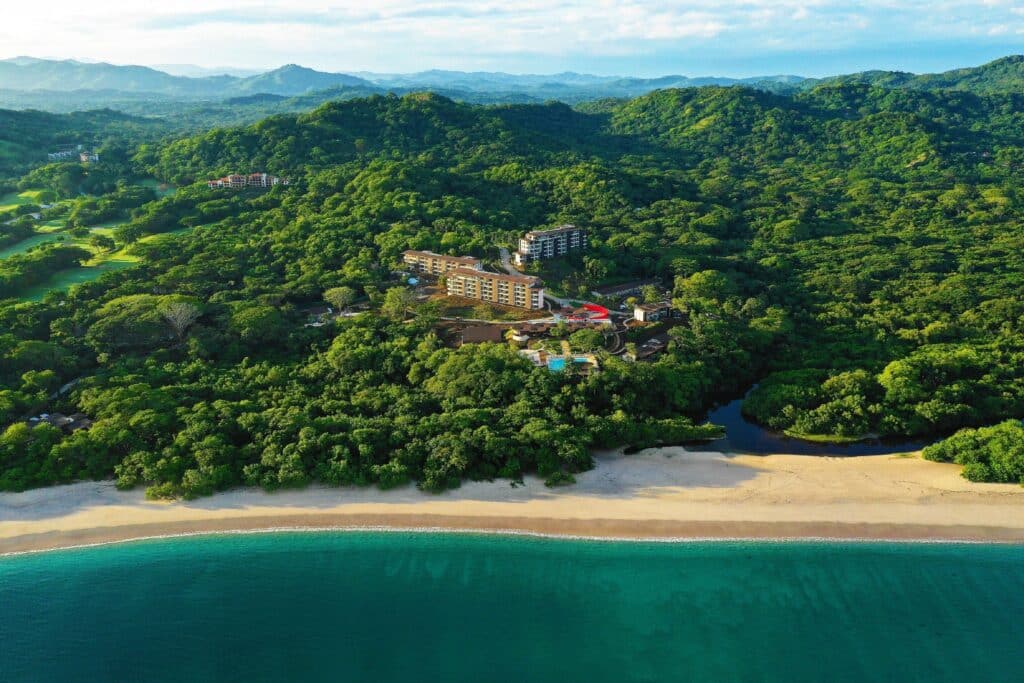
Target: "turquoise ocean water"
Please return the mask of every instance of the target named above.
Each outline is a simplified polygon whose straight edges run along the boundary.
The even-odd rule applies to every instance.
[[[624,543],[474,535],[359,532],[255,534],[181,538],[0,558],[0,681],[525,681],[1022,681],[1024,675],[1024,546],[855,543]]]

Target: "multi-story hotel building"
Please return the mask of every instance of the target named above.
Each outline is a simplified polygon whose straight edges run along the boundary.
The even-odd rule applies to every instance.
[[[519,248],[514,257],[516,265],[523,265],[531,261],[554,258],[565,255],[571,250],[586,249],[587,245],[586,231],[573,225],[563,225],[556,228],[547,230],[537,230],[528,232],[519,240]]]
[[[503,305],[529,309],[542,309],[544,305],[542,282],[538,277],[493,273],[472,268],[458,267],[449,272],[446,279],[448,295],[480,300]]]
[[[253,173],[248,175],[232,174],[221,178],[208,181],[208,187],[212,189],[239,189],[247,187],[256,187],[267,188],[279,185],[289,185],[289,180],[264,173]]]
[[[49,161],[61,161],[78,157],[81,151],[82,147],[80,144],[75,147],[64,148],[57,151],[46,154]]]
[[[457,268],[480,269],[480,260],[467,256],[452,256],[439,254],[429,251],[406,250],[403,254],[403,262],[415,271],[440,277]]]

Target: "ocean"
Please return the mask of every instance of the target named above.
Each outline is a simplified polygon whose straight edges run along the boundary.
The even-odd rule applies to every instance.
[[[0,558],[0,681],[344,681],[499,681],[568,683],[574,681],[1021,681],[1024,655],[1024,547],[1004,545],[792,542],[613,542],[470,534],[387,532],[304,532],[199,536],[153,540]]]

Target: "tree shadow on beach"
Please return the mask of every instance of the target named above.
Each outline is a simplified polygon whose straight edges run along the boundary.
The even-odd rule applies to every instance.
[[[187,501],[149,501],[142,490],[118,491],[112,481],[84,482],[17,493],[0,494],[0,523],[52,519],[90,510],[122,506],[157,511],[170,508],[211,511],[267,508],[269,514],[290,509],[329,510],[348,505],[411,505],[435,502],[483,502],[521,504],[570,498],[608,499],[653,498],[675,491],[703,488],[731,488],[753,479],[760,473],[757,468],[735,462],[730,455],[718,452],[700,452],[675,447],[649,449],[627,456],[618,451],[595,453],[595,468],[575,475],[576,483],[564,486],[548,487],[537,476],[527,476],[520,483],[502,479],[490,481],[466,481],[459,488],[437,493],[423,492],[411,484],[386,491],[375,487],[331,487],[315,484],[305,488],[268,492],[251,488],[238,488]]]

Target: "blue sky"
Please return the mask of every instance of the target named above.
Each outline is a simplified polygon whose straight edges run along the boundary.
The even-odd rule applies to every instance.
[[[25,55],[148,64],[175,63],[260,68],[295,63],[331,71],[407,72],[432,68],[542,73],[565,71],[646,76],[669,74],[744,76],[783,73],[817,76],[875,68],[927,71],[974,65],[1008,54],[1024,52],[1024,0],[688,0],[539,0],[467,1],[400,0],[252,2],[245,0],[176,0],[162,4],[123,0],[53,0],[5,8],[0,30],[0,57]]]

